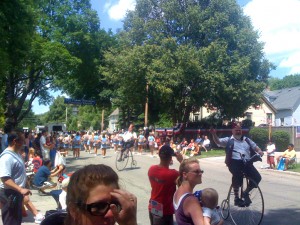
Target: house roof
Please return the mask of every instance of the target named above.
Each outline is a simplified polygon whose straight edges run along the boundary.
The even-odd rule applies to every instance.
[[[275,108],[277,110],[282,110],[287,109],[295,111],[298,107],[300,104],[300,86],[291,88],[286,88],[284,89],[271,91],[265,90],[263,94],[268,100]]]
[[[277,111],[275,107],[269,102],[267,98],[263,95],[262,97],[262,101],[269,107],[269,109],[273,111],[273,113],[276,113]]]
[[[117,108],[108,116],[112,116],[119,115],[119,108]]]

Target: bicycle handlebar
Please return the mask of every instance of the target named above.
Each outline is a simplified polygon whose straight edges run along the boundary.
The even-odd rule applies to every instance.
[[[237,151],[233,150],[231,151],[238,153],[239,153],[240,156],[242,160],[245,165],[251,163],[257,162],[258,161],[262,162],[262,160],[261,156],[257,153],[255,151],[255,154],[249,159],[245,159],[245,155]]]

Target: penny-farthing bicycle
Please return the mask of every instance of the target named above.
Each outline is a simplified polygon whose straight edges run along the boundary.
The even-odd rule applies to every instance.
[[[243,205],[235,205],[235,196],[232,184],[228,192],[227,198],[222,201],[221,206],[221,214],[224,220],[228,219],[230,217],[232,221],[235,225],[259,225],[263,219],[264,213],[264,201],[262,192],[260,188],[255,181],[248,177],[244,174],[242,186],[239,190],[239,198],[242,199],[244,198],[244,193],[248,186],[251,181],[254,187],[249,193],[250,202]],[[252,163],[259,160],[261,161],[261,157],[257,154],[252,156],[250,160],[244,159],[244,155],[240,155],[245,165],[249,163]]]
[[[132,148],[134,144],[134,142],[129,142],[124,144],[122,150],[118,152],[115,163],[116,165],[116,169],[119,171],[124,170],[127,165],[130,157],[131,161],[131,168],[136,167],[137,163],[137,162],[134,158],[132,152]]]

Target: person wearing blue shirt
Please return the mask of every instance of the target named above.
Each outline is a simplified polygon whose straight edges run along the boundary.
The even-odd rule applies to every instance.
[[[50,172],[51,166],[51,161],[49,160],[45,160],[42,167],[40,167],[34,177],[34,185],[39,188],[39,192],[45,193],[44,191],[47,189],[49,189],[53,188],[57,186],[57,184],[49,180],[49,178],[57,175],[57,167],[51,171]]]

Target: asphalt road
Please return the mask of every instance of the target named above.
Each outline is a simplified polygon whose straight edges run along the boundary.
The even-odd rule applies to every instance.
[[[262,225],[300,225],[300,174],[292,174],[287,172],[275,171],[260,169],[261,163],[256,164],[260,171],[262,176],[262,180],[260,187],[264,195],[265,207],[265,213]],[[159,162],[159,158],[152,158],[147,154],[143,155],[133,155],[137,161],[137,167],[132,168],[128,164],[127,169],[117,172],[120,178],[121,187],[135,194],[138,200],[138,224],[145,225],[149,224],[148,212],[147,207],[150,194],[150,188],[147,173],[150,166]],[[219,204],[226,197],[230,183],[231,177],[229,172],[224,164],[224,157],[216,158],[200,159],[200,167],[205,171],[203,175],[203,183],[195,187],[195,191],[207,187],[213,187],[219,192]],[[81,158],[76,160],[69,156],[67,160],[68,171],[74,171],[88,164],[96,164],[103,163],[110,166],[115,169],[115,160],[116,156],[112,150],[108,150],[107,157],[103,159],[100,155],[96,157],[81,151]],[[40,197],[34,192],[31,198],[35,206],[43,212],[48,209],[52,209],[55,205],[51,197]],[[31,216],[24,218],[23,224],[34,224]],[[174,165],[170,167],[178,169],[179,164],[174,158]],[[231,221],[226,221],[225,224],[231,224]]]

